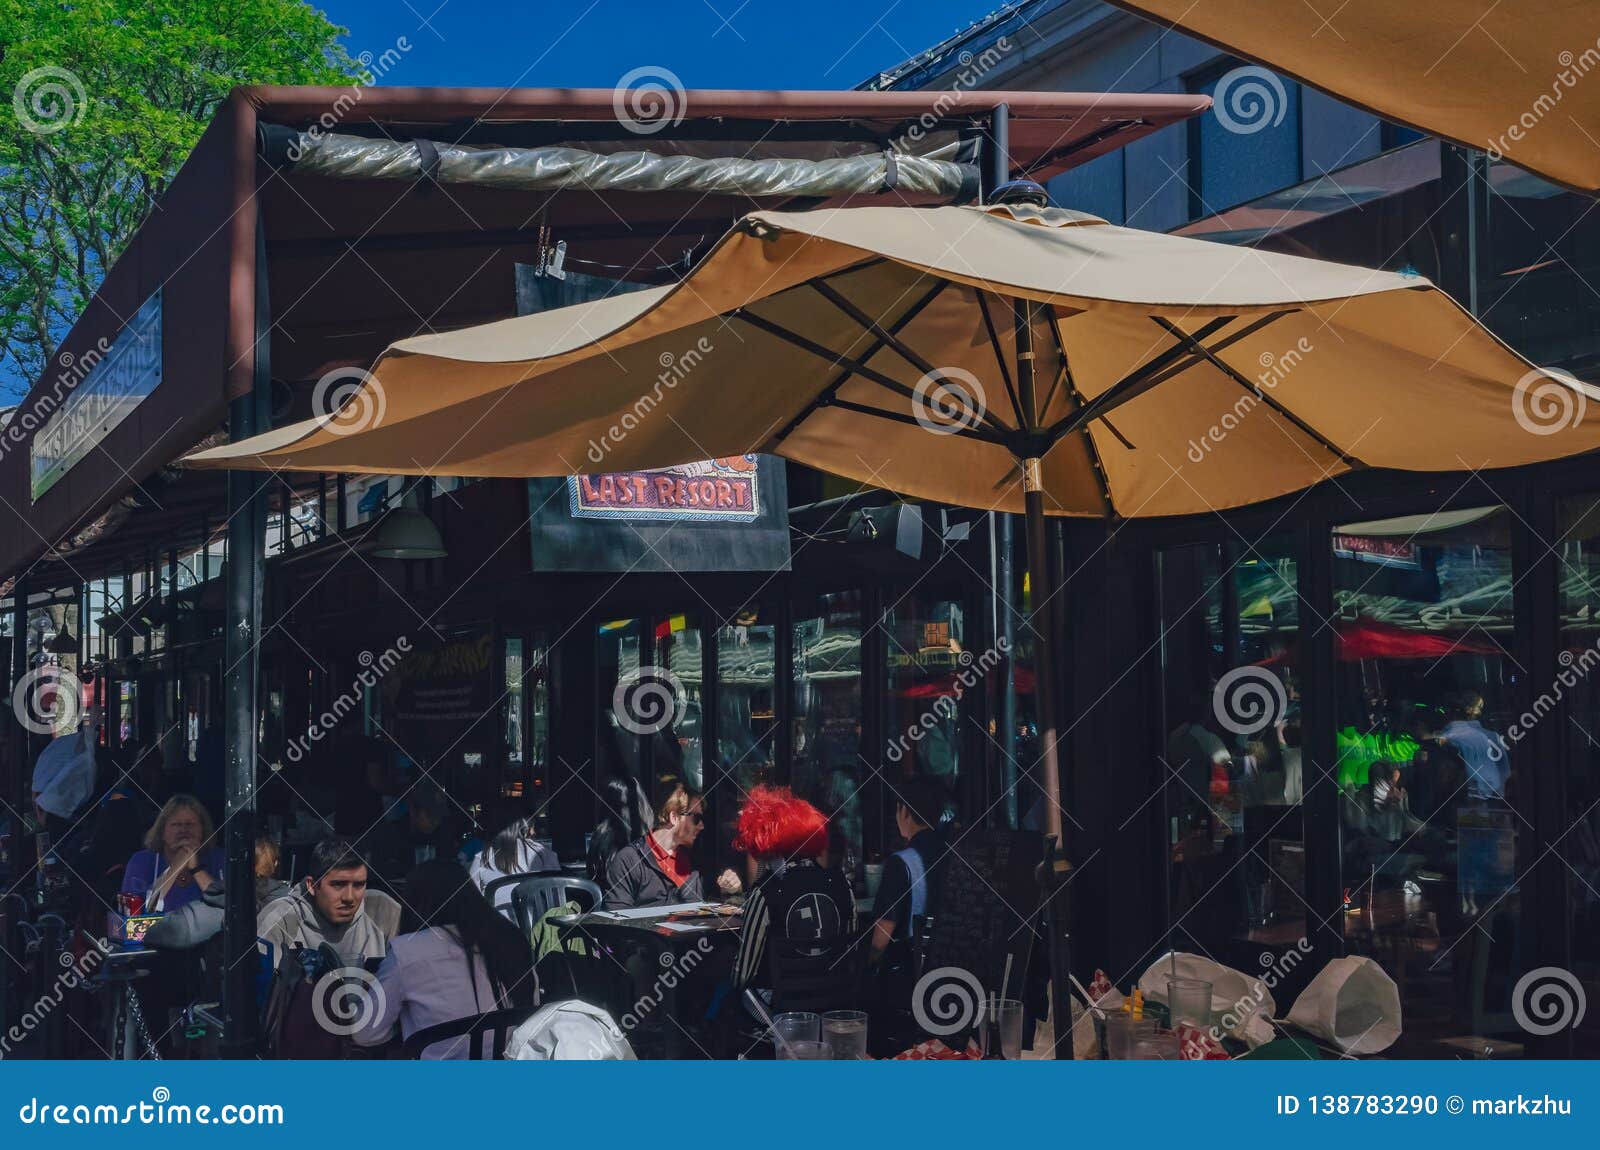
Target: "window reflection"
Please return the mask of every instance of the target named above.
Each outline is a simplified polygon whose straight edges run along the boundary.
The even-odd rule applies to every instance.
[[[719,629],[717,652],[719,696],[718,736],[724,774],[733,780],[740,796],[759,783],[773,782],[776,737],[774,625],[759,622],[759,615],[752,609],[734,622]]]
[[[1343,932],[1349,951],[1377,959],[1400,986],[1410,1040],[1516,1031],[1504,1008],[1514,978],[1520,907],[1513,876],[1519,826],[1509,801],[1515,784],[1515,754],[1503,738],[1510,713],[1512,586],[1509,514],[1493,507],[1345,525],[1334,534],[1335,600],[1338,615],[1337,760],[1344,891]]]
[[[1161,600],[1163,688],[1166,705],[1165,787],[1170,888],[1170,923],[1175,945],[1241,964],[1259,957],[1262,946],[1293,946],[1307,931],[1301,801],[1306,785],[1302,767],[1296,644],[1299,630],[1297,572],[1291,540],[1274,538],[1252,547],[1209,545],[1172,548],[1158,554],[1158,581]]]
[[[792,786],[830,816],[830,828],[841,851],[841,863],[863,858],[863,787],[866,775],[860,754],[861,726],[861,608],[859,591],[821,595],[810,603],[797,606],[794,624],[793,653],[794,724]]]

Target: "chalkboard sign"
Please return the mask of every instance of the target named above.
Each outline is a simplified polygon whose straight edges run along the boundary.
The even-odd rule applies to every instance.
[[[1042,899],[1037,870],[1044,857],[1044,837],[1029,831],[976,829],[957,835],[949,857],[942,863],[940,884],[930,903],[931,925],[924,951],[923,971],[954,967],[974,974],[986,992],[1000,993],[1007,953],[1014,956],[1007,997],[1021,998],[1028,959],[1038,933]]]

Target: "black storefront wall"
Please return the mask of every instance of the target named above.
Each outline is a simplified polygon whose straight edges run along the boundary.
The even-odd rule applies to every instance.
[[[1326,960],[1346,951],[1340,925],[1345,885],[1335,768],[1338,687],[1332,533],[1334,523],[1497,505],[1511,510],[1515,667],[1506,704],[1518,714],[1528,711],[1561,671],[1557,582],[1557,502],[1562,496],[1596,491],[1593,461],[1577,460],[1543,467],[1477,475],[1358,474],[1261,507],[1191,521],[1068,524],[1066,606],[1070,614],[1064,751],[1072,816],[1074,966],[1088,972],[1098,965],[1124,986],[1165,949],[1169,922],[1163,755],[1173,700],[1164,699],[1162,658],[1204,660],[1180,634],[1163,635],[1154,572],[1172,550],[1191,543],[1215,546],[1235,560],[1266,535],[1293,534],[1301,625],[1298,654],[1303,726],[1305,886],[1312,953],[1275,993],[1283,1007]],[[1562,852],[1576,812],[1568,798],[1567,749],[1586,735],[1567,719],[1569,700],[1559,700],[1555,711],[1529,729],[1516,746],[1515,810],[1526,845],[1519,853],[1517,881],[1523,890],[1520,969],[1574,965],[1571,888],[1576,879]],[[1571,1055],[1572,1031],[1525,1038],[1530,1057]],[[1262,947],[1252,946],[1230,958],[1246,971]]]

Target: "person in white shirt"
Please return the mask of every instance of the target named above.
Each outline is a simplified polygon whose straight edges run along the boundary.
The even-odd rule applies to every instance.
[[[558,855],[552,848],[537,839],[533,819],[518,818],[498,832],[473,860],[469,872],[472,881],[480,891],[486,892],[489,884],[500,878],[516,875],[560,871],[561,865]],[[494,893],[494,904],[497,911],[510,904],[512,884],[508,884]]]
[[[373,1015],[353,1037],[358,1046],[378,1046],[391,1039],[398,1027],[402,1039],[441,1023],[477,1018],[500,1009],[525,1009],[531,1015],[539,1000],[530,944],[504,917],[495,913],[456,861],[435,859],[417,866],[406,878],[407,905],[419,921],[419,929],[395,937],[377,973],[379,988],[371,997]],[[424,1059],[469,1059],[470,1043],[465,1036],[432,1043],[421,1052]]]

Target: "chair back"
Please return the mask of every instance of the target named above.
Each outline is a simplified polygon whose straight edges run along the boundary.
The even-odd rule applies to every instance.
[[[398,900],[386,892],[375,890],[368,890],[363,900],[363,905],[368,917],[386,938],[392,938],[400,932],[402,917],[402,907]]]
[[[601,888],[591,880],[569,876],[563,873],[549,873],[524,879],[512,889],[511,899],[516,921],[525,937],[530,937],[539,920],[549,911],[570,901],[577,901],[585,912],[595,909],[600,905],[603,895]]]
[[[770,1010],[774,1014],[795,1011],[820,1012],[855,1008],[858,1004],[863,963],[863,948],[861,938],[849,935],[826,941],[798,940],[768,936],[767,942],[768,966],[772,995]]]
[[[404,1041],[401,1051],[406,1059],[421,1059],[424,1049],[436,1043],[453,1039],[463,1039],[469,1060],[484,1060],[486,1045],[489,1051],[487,1058],[493,1060],[502,1060],[511,1033],[534,1013],[530,1008],[513,1008],[493,1011],[431,1026],[415,1032]]]
[[[483,889],[484,896],[496,910],[515,922],[515,914],[511,901],[514,888],[527,879],[559,874],[564,872],[546,871],[548,872],[527,872],[505,875],[490,881]]]

